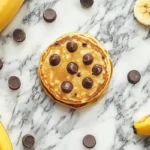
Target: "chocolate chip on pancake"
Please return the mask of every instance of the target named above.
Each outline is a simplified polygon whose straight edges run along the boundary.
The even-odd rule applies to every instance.
[[[102,68],[99,64],[95,64],[92,69],[92,73],[93,75],[97,75],[101,74],[102,70]]]
[[[141,78],[141,74],[136,70],[131,70],[128,74],[127,79],[128,77],[128,80],[130,83],[135,84],[139,82]]]
[[[83,62],[85,65],[89,65],[92,64],[93,60],[93,56],[89,53],[87,55],[86,53],[83,57]]]
[[[20,88],[21,84],[21,82],[19,78],[15,76],[11,76],[8,81],[9,88],[13,90],[16,90]]]
[[[96,140],[94,136],[92,135],[87,135],[83,138],[83,142],[82,140],[84,146],[87,148],[91,148],[95,147],[96,143]]]
[[[85,47],[87,46],[87,43],[83,42],[85,43],[82,43],[82,46]]]
[[[3,62],[0,58],[0,71],[3,67]]]
[[[72,62],[70,62],[67,66],[67,71],[71,74],[76,74],[78,71],[78,65],[76,63]]]
[[[68,51],[72,53],[74,52],[78,49],[78,45],[73,41],[69,42],[68,42],[66,46]]]
[[[81,77],[81,73],[79,71],[77,74],[77,77]]]
[[[82,86],[87,89],[88,89],[92,88],[93,84],[93,80],[91,78],[87,77],[85,78],[84,78],[82,82]]]
[[[92,6],[94,2],[94,0],[80,0],[81,5],[86,8],[88,8]]]
[[[43,14],[43,17],[46,22],[50,23],[56,20],[57,16],[56,11],[50,8],[48,9],[46,9]]]
[[[57,66],[60,62],[60,56],[56,54],[54,54],[51,56],[50,57],[49,61],[52,66]]]
[[[24,146],[28,148],[32,148],[33,147],[35,143],[35,139],[32,135],[28,134],[26,135],[22,138],[22,142]]]
[[[26,33],[21,29],[16,29],[15,31],[14,29],[13,35],[13,39],[17,42],[23,42],[26,38]]]
[[[71,92],[73,88],[73,84],[71,82],[65,81],[61,84],[61,88],[64,93],[70,93]]]
[[[55,46],[58,46],[59,44],[59,42],[57,40],[55,43]]]

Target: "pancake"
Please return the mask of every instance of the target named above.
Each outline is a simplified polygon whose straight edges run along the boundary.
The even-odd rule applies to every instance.
[[[49,97],[53,100],[61,104],[74,108],[78,108],[86,106],[95,102],[102,98],[108,89],[113,70],[113,65],[108,53],[98,41],[94,38],[90,36],[85,34],[75,33],[69,33],[59,38],[48,47],[43,53],[41,57],[38,72],[41,83],[43,88]]]

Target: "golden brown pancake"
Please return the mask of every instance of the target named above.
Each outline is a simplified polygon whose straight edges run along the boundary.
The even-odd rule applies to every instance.
[[[42,55],[40,61],[38,73],[39,73],[39,77],[43,88],[50,98],[57,102],[72,108],[79,108],[95,102],[101,99],[106,92],[108,88],[110,81],[112,75],[113,69],[112,63],[107,51],[103,47],[97,40],[92,37],[88,35],[77,33],[69,33],[59,38],[48,47],[46,51]]]

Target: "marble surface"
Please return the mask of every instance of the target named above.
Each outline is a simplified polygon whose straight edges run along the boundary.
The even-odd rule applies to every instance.
[[[30,133],[34,135],[36,139],[34,150],[85,150],[82,141],[83,136],[87,134],[94,134],[97,140],[97,146],[92,150],[148,150],[150,147],[150,138],[146,137],[139,137],[133,134],[132,125],[134,121],[150,113],[150,29],[139,24],[135,19],[133,15],[133,7],[136,0],[96,0],[92,8],[88,9],[83,9],[80,4],[79,0],[26,0],[26,1],[15,18],[7,28],[0,34],[0,57],[4,62],[4,66],[0,73],[0,119],[5,126],[10,136],[14,150],[23,150],[21,139],[23,135]],[[73,110],[59,105],[49,100],[41,88],[37,74],[37,70],[40,56],[50,43],[63,34],[71,31],[77,31],[91,34],[99,40],[109,52],[114,64],[114,71],[109,90],[103,99],[91,107],[78,110]],[[46,23],[42,17],[43,10],[49,7],[55,9],[58,16],[56,21],[51,24]],[[27,35],[27,39],[22,43],[18,44],[13,41],[12,36],[12,31],[17,28],[23,28]],[[131,69],[135,69],[139,70],[142,76],[141,81],[135,85],[131,85],[127,80],[127,74]],[[8,88],[8,78],[13,75],[20,77],[22,85],[18,91],[13,91]]]

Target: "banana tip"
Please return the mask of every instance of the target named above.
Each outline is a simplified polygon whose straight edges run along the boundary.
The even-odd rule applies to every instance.
[[[132,129],[133,127],[133,131],[136,135],[137,133],[136,129],[133,124]]]

